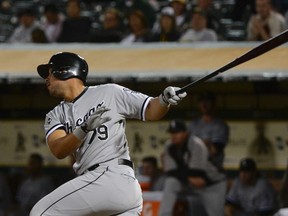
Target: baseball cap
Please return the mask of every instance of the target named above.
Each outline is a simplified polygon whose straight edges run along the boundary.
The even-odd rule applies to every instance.
[[[161,10],[161,15],[164,16],[162,15],[166,16],[164,15],[168,16],[172,16],[173,17],[175,15],[174,10],[172,7],[167,6],[165,7]]]
[[[239,170],[242,171],[256,171],[256,169],[257,169],[255,160],[251,158],[245,158],[240,161]]]
[[[194,7],[192,10],[192,14],[199,14],[203,16],[206,16],[206,13],[202,8],[198,7]]]
[[[179,119],[174,119],[176,120],[172,120],[169,124],[169,128],[168,126],[167,132],[171,133],[175,133],[185,131],[187,130],[186,124],[183,120]]]

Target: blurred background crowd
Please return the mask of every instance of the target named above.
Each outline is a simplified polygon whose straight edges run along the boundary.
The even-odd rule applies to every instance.
[[[66,43],[73,42],[108,43],[123,43],[127,44],[135,42],[170,42],[177,41],[182,42],[205,41],[243,41],[247,40],[258,41],[265,40],[276,35],[286,29],[288,20],[288,0],[282,0],[85,0],[81,1],[75,0],[63,0],[59,1],[53,0],[2,0],[0,11],[0,42],[14,43],[18,42],[25,43],[29,42],[40,43],[62,42]]]

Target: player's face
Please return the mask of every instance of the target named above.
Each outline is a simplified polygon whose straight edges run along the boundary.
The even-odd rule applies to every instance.
[[[203,100],[199,102],[199,108],[202,114],[212,114],[214,110],[214,103],[208,100]]]
[[[179,145],[180,146],[186,142],[187,138],[187,132],[183,131],[182,131],[178,132],[172,133],[170,135],[171,142],[176,145]]]
[[[145,164],[145,161],[142,165],[142,174],[146,176],[153,176],[156,171],[156,168],[151,164],[146,162]]]
[[[239,173],[239,177],[242,184],[247,185],[251,184],[252,183],[253,183],[255,177],[255,173],[251,171],[240,171]]]
[[[63,85],[64,81],[60,80],[53,76],[53,74],[51,72],[52,68],[51,70],[50,68],[49,75],[45,80],[46,80],[46,85],[49,92],[51,96],[58,97],[59,97],[63,98],[64,94],[63,89]]]

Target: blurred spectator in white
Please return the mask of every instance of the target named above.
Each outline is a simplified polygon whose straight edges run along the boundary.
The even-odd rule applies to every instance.
[[[101,43],[106,43],[119,42],[122,40],[123,36],[123,20],[122,13],[118,10],[115,8],[109,8],[104,12],[103,17],[103,19],[101,27],[96,29],[95,30],[91,32],[91,35],[89,40],[90,42]]]
[[[251,41],[264,41],[270,38],[275,36],[280,33],[286,29],[285,19],[282,14],[279,13],[273,10],[271,0],[255,0],[256,2],[256,14],[251,16],[251,17],[248,24],[247,35],[247,39]]]
[[[59,12],[59,10],[55,4],[48,4],[44,6],[44,18],[42,22],[41,21],[41,26],[44,31],[48,41],[51,42],[57,42],[59,36],[62,29],[62,25],[65,18],[64,15]]]
[[[58,41],[59,42],[64,42],[68,43],[73,42],[86,42],[88,41],[91,27],[91,20],[87,17],[82,16],[81,13],[81,4],[79,0],[68,0],[66,7],[66,18],[63,23],[62,30],[59,36]]]
[[[136,11],[132,11],[128,16],[128,20],[129,30],[127,35],[122,39],[121,43],[124,44],[129,44],[137,42],[145,42],[149,41],[151,34],[148,25],[147,21],[143,12],[139,10],[134,10]]]
[[[8,42],[13,43],[28,43],[33,42],[32,40],[32,36],[31,34],[34,29],[39,27],[39,23],[37,20],[33,10],[31,9],[23,9],[19,14],[19,24],[14,30],[12,34],[8,39]]]
[[[0,174],[0,216],[2,216],[6,215],[7,211],[10,207],[12,202],[12,196],[9,185],[8,184],[6,177],[1,173]]]
[[[187,12],[186,8],[187,4],[187,0],[169,0],[170,2],[171,7],[173,8],[176,20],[176,25],[179,31],[182,32],[187,28],[186,23],[187,25]]]
[[[204,11],[198,7],[195,7],[192,12],[191,19],[191,27],[185,31],[182,35],[179,40],[181,42],[185,42],[204,41],[218,41],[216,32],[212,29],[208,29],[207,26],[207,19],[206,15]]]
[[[177,28],[176,23],[175,16],[173,8],[169,7],[165,7],[162,9],[157,25],[158,23],[159,28],[157,31],[152,33],[151,40],[149,41],[154,42],[169,42],[178,41],[180,34]]]
[[[50,177],[46,176],[43,171],[44,167],[44,163],[43,158],[40,154],[34,153],[29,156],[28,162],[26,167],[28,176],[24,180],[20,185],[17,192],[16,196],[17,206],[15,207],[13,216],[24,216],[28,215],[32,207],[43,197],[49,193],[54,189],[54,184]]]

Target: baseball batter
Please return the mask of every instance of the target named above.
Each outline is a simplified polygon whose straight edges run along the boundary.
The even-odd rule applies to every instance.
[[[54,54],[47,64],[38,65],[37,70],[40,76],[45,79],[50,96],[59,97],[64,100],[46,115],[45,123],[46,141],[53,155],[60,159],[73,155],[76,161],[73,166],[78,177],[64,184],[38,202],[30,212],[30,216],[63,216],[106,216],[119,215],[123,216],[140,215],[142,208],[142,196],[139,184],[134,174],[133,165],[130,159],[128,145],[125,133],[126,118],[132,118],[144,121],[161,119],[169,110],[170,105],[176,105],[188,94],[184,93],[178,95],[174,92],[181,88],[175,87],[167,87],[160,96],[154,98],[131,90],[116,84],[108,84],[86,87],[86,80],[88,72],[87,62],[77,54],[66,52]]]

